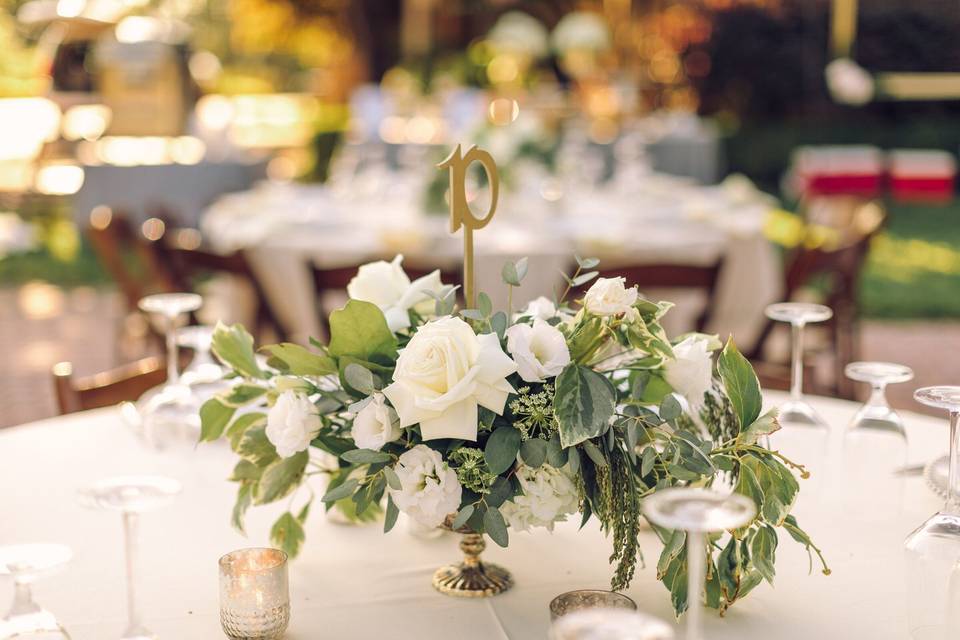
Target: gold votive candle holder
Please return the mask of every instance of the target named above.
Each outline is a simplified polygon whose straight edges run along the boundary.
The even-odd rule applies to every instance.
[[[234,640],[275,640],[282,637],[289,623],[290,614],[287,555],[282,551],[270,548],[250,548],[232,551],[219,559],[220,611],[221,625],[225,635]]]
[[[587,590],[570,591],[559,595],[550,602],[550,608],[551,622],[570,613],[581,610],[598,608],[603,609],[620,609],[630,611],[637,611],[637,605],[632,599],[623,594],[607,590]]]

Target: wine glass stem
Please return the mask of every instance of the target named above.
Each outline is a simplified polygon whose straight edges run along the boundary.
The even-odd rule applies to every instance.
[[[868,404],[875,407],[887,407],[888,403],[885,397],[885,391],[886,383],[882,382],[872,383],[872,388],[871,395],[868,401]]]
[[[960,440],[960,410],[950,411],[950,461],[948,481],[948,494],[946,506],[946,512],[954,514],[960,514]]]
[[[792,400],[801,400],[803,391],[803,336],[804,324],[796,322],[792,324],[792,353],[791,364],[792,368],[791,381],[791,390],[790,394]]]
[[[701,592],[703,588],[705,579],[705,561],[704,534],[688,531],[687,538],[688,580],[687,599],[688,608],[686,613],[685,640],[702,640],[702,613]]]
[[[167,321],[166,341],[167,353],[167,383],[171,385],[178,383],[179,376],[178,369],[178,348],[176,332],[176,320],[175,316],[168,316]]]
[[[7,617],[13,617],[27,614],[34,613],[40,610],[39,606],[33,601],[32,594],[29,583],[14,579],[14,593],[13,602]]]
[[[126,564],[127,599],[128,629],[137,629],[140,625],[139,614],[137,606],[135,584],[135,566],[137,550],[137,534],[138,514],[131,512],[123,512],[123,519],[124,532],[125,540]]]

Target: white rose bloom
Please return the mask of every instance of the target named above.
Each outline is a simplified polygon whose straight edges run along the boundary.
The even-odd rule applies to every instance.
[[[704,394],[712,387],[712,361],[707,337],[696,335],[687,338],[673,347],[675,358],[666,362],[665,367],[665,379],[672,388],[686,398],[691,405],[698,406],[702,403]]]
[[[516,364],[502,351],[497,334],[476,335],[471,327],[460,318],[444,317],[421,326],[399,355],[391,384],[382,391],[399,415],[401,428],[419,423],[423,439],[454,438],[475,441],[477,437],[478,405],[502,415],[507,396],[515,390],[504,378],[517,370]]]
[[[280,394],[267,416],[266,436],[276,449],[279,456],[285,458],[307,449],[311,441],[321,429],[321,421],[315,407],[308,397],[289,389]]]
[[[616,316],[627,312],[636,303],[638,296],[638,291],[636,286],[626,289],[624,277],[600,278],[587,291],[584,301],[584,306],[588,312],[598,316]]]
[[[383,394],[377,392],[369,402],[359,411],[354,419],[352,430],[352,436],[357,447],[363,449],[380,450],[385,444],[399,439],[402,432],[398,425],[396,413],[385,401]]]
[[[548,320],[552,318],[557,317],[559,313],[557,308],[553,301],[543,296],[541,296],[529,302],[525,310],[518,315],[525,316],[535,319]]]
[[[579,506],[579,492],[567,468],[558,469],[546,464],[536,469],[520,464],[516,476],[523,492],[503,504],[500,509],[511,528],[517,531],[528,531],[535,527],[545,527],[552,532],[555,522],[564,521],[567,514],[577,513]]]
[[[516,363],[518,372],[523,380],[529,382],[542,382],[546,379],[558,375],[571,360],[565,338],[560,331],[542,320],[536,319],[533,325],[515,324],[506,331],[507,344],[508,350]]]
[[[446,516],[457,511],[460,505],[462,490],[454,470],[450,469],[439,453],[425,445],[420,444],[402,454],[394,468],[402,486],[401,490],[388,489],[397,508],[424,526],[434,528],[442,524]]]
[[[440,279],[439,269],[411,283],[402,266],[403,255],[397,255],[392,262],[379,261],[362,265],[347,286],[347,294],[353,299],[370,302],[376,305],[383,311],[389,328],[395,332],[410,326],[408,310],[424,302],[429,302],[431,298],[427,290],[439,295],[445,288]]]

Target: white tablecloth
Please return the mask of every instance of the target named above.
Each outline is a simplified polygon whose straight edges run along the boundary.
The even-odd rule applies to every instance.
[[[761,231],[770,204],[762,194],[720,187],[702,187],[677,178],[652,174],[587,192],[571,192],[559,202],[549,204],[536,192],[504,195],[493,222],[475,234],[478,290],[489,293],[496,309],[507,309],[507,289],[500,277],[503,262],[527,256],[530,261],[528,276],[513,297],[515,308],[540,295],[550,297],[564,285],[560,272],[570,272],[574,254],[599,257],[606,268],[626,264],[712,264],[722,257],[724,262],[708,331],[735,335],[741,345],[750,346],[763,323],[763,307],[780,299],[782,280],[779,258]],[[386,174],[373,187],[361,185],[349,193],[320,186],[261,184],[254,190],[225,196],[207,210],[202,221],[205,235],[223,250],[246,249],[265,291],[282,322],[299,342],[319,334],[317,303],[309,270],[310,262],[322,267],[353,266],[403,252],[409,265],[456,267],[462,259],[462,238],[449,235],[447,217],[421,213],[422,192],[415,178]],[[644,291],[649,297],[674,300],[678,308],[666,318],[668,332],[677,333],[690,330],[705,301],[694,292]]]
[[[221,637],[218,618],[217,558],[234,547],[264,545],[276,508],[251,509],[246,540],[228,526],[234,486],[224,480],[234,460],[222,443],[177,456],[147,451],[127,429],[116,410],[99,410],[0,431],[0,544],[47,541],[70,544],[77,556],[64,572],[35,585],[36,597],[64,621],[76,640],[99,640],[117,636],[123,627],[124,611],[121,521],[117,514],[88,511],[76,504],[76,488],[109,474],[164,473],[182,480],[184,492],[170,507],[141,518],[141,600],[148,625],[166,639],[205,640]],[[610,547],[592,523],[579,533],[574,522],[559,525],[554,533],[514,534],[507,550],[491,544],[484,556],[511,569],[517,586],[502,596],[474,601],[449,598],[432,591],[429,580],[435,568],[458,557],[456,536],[427,541],[410,536],[402,526],[384,536],[378,526],[359,528],[333,525],[317,507],[308,521],[306,547],[290,569],[292,620],[287,637],[293,640],[332,638],[500,640],[537,640],[546,637],[549,599],[566,590],[608,585]],[[834,574],[807,573],[807,558],[802,548],[782,533],[777,556],[776,589],[763,583],[724,617],[707,615],[707,637],[716,640],[900,639],[906,636],[902,539],[941,505],[918,477],[906,479],[902,504],[888,494],[847,492],[855,475],[840,463],[840,434],[856,407],[848,402],[818,399],[816,405],[833,425],[830,470],[805,484],[795,514],[827,555]],[[641,542],[648,566],[639,570],[628,593],[644,611],[671,619],[668,592],[654,578],[659,545],[651,532]],[[941,453],[947,444],[946,421],[906,413],[912,461],[927,460]],[[817,446],[791,435],[792,453],[808,460]],[[0,583],[0,610],[12,595],[8,580]],[[872,478],[882,482],[891,476],[885,471]],[[783,400],[783,395],[770,393],[767,400]]]

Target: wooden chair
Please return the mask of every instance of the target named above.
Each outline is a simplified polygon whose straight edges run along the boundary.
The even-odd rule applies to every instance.
[[[704,266],[673,264],[641,264],[600,270],[598,277],[603,278],[623,277],[630,286],[637,284],[642,292],[645,288],[654,289],[688,289],[702,291],[707,299],[703,312],[695,320],[695,330],[702,331],[708,325],[715,297],[716,288],[722,265],[722,259],[713,264]],[[580,290],[581,295],[590,286],[591,282]]]
[[[843,373],[846,364],[859,359],[859,308],[858,299],[859,279],[872,240],[881,229],[886,216],[879,203],[860,200],[860,206],[844,215],[840,227],[827,229],[835,233],[814,232],[815,237],[820,243],[815,246],[800,245],[788,259],[784,285],[784,300],[792,300],[805,287],[815,281],[822,292],[822,302],[833,309],[833,318],[826,323],[828,346],[834,353],[833,380],[821,390],[849,399],[854,398],[854,386]],[[748,354],[756,367],[762,367],[766,356],[765,352],[776,323],[767,319],[753,348]],[[850,205],[844,198],[844,208]],[[789,381],[789,369],[786,374]]]
[[[257,305],[254,330],[256,335],[263,336],[265,330],[272,332],[274,341],[285,341],[287,333],[271,307],[270,303],[244,252],[240,251],[223,254],[214,252],[205,245],[200,231],[190,228],[167,230],[162,236],[152,241],[153,253],[159,256],[172,275],[172,283],[176,290],[193,291],[200,280],[211,275],[228,275],[241,279],[255,295]]]
[[[121,367],[87,377],[77,378],[73,377],[73,368],[71,362],[61,362],[55,365],[52,370],[53,381],[60,414],[64,414],[114,405],[124,401],[134,401],[148,390],[165,382],[167,377],[163,358],[158,357],[149,357]]]

